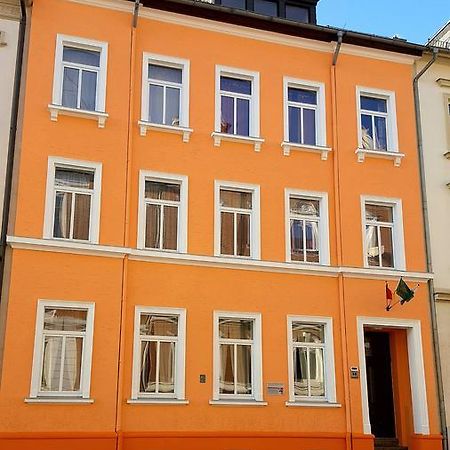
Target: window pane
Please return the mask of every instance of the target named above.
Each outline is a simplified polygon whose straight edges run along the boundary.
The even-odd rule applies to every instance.
[[[315,110],[311,109],[303,108],[303,133],[304,131],[303,140],[303,144],[316,145],[316,115]]]
[[[146,204],[146,218],[145,241],[145,248],[160,248],[160,234],[161,232],[160,227],[160,223],[161,205]]]
[[[300,198],[290,197],[290,210],[291,214],[297,214],[302,215],[319,217],[320,212],[319,205],[319,200],[308,199],[304,199]]]
[[[163,235],[163,249],[177,250],[178,223],[178,207],[174,206],[164,206],[164,212]]]
[[[252,394],[252,378],[251,355],[252,349],[250,345],[236,345],[236,351],[237,355],[236,356],[237,361],[236,374],[236,394]]]
[[[149,78],[177,83],[182,83],[182,69],[175,68],[162,66],[153,64],[149,64],[148,74]]]
[[[295,143],[301,143],[301,109],[296,107],[289,106],[288,110],[289,118],[289,141]]]
[[[292,220],[291,218],[290,225],[291,252],[291,259],[294,261],[304,261],[304,252],[303,229],[303,220]]]
[[[251,95],[252,91],[252,82],[249,80],[242,79],[224,76],[220,76],[220,90],[236,93]]]
[[[380,227],[381,244],[382,264],[383,267],[394,267],[393,260],[393,252],[392,233],[392,229],[385,227]]]
[[[180,184],[174,183],[167,183],[147,180],[145,183],[145,198],[158,200],[179,201],[180,199]]]
[[[166,101],[165,124],[167,125],[176,126],[180,126],[180,89],[174,88],[166,88]]]
[[[234,134],[234,99],[223,95],[221,97],[221,132],[230,134]]]
[[[324,343],[324,324],[310,324],[302,322],[293,322],[292,327],[292,334],[293,342],[314,343]]]
[[[71,209],[72,207],[72,193],[62,192],[56,192],[55,201],[54,222],[53,237],[69,239],[70,237]]]
[[[308,23],[309,21],[309,10],[306,8],[301,7],[294,5],[287,4],[286,7],[286,19],[288,19],[300,22]]]
[[[221,254],[226,255],[234,255],[234,214],[222,212],[221,215]]]
[[[310,377],[311,396],[325,396],[324,368],[323,349],[319,348],[310,348],[309,351]]]
[[[75,194],[75,205],[73,231],[73,238],[83,240],[89,240],[90,217],[91,199],[91,195],[85,194]]]
[[[149,93],[149,122],[161,124],[163,123],[163,95],[164,87],[150,84]]]
[[[153,342],[141,342],[141,362],[140,385],[140,392],[146,392],[151,393],[156,391],[156,374],[157,342],[151,341]]]
[[[375,149],[374,142],[374,138],[372,120],[372,116],[361,114],[361,137],[362,141],[361,144],[364,149]]]
[[[364,96],[360,96],[360,101],[361,109],[377,112],[382,112],[386,113],[387,111],[387,101],[384,99]]]
[[[62,391],[80,391],[81,370],[83,346],[83,338],[79,337],[66,337],[65,342],[65,346],[64,365],[62,383]]]
[[[254,0],[254,12],[266,15],[275,17],[278,16],[278,4],[276,1],[264,0]]]
[[[253,339],[253,319],[226,318],[219,318],[219,337],[227,339]]]
[[[314,222],[306,221],[306,251],[307,249],[306,260],[308,262],[319,262],[319,234],[318,223]]]
[[[79,73],[78,69],[69,68],[65,67],[63,74],[62,99],[62,105],[66,107],[73,108],[78,108],[78,91]]]
[[[96,111],[96,97],[97,77],[97,73],[83,70],[82,73],[81,98],[80,101],[80,108],[85,110]]]
[[[60,391],[60,385],[61,363],[63,337],[45,336],[44,340],[43,359],[42,367],[41,388],[42,391]]]
[[[100,52],[96,51],[66,46],[63,46],[63,61],[99,67],[100,65]]]
[[[162,393],[174,393],[175,384],[174,382],[175,360],[175,342],[160,342],[159,359],[159,382],[158,391]]]
[[[250,256],[250,214],[237,214],[237,225],[236,223],[237,229],[237,243],[236,254],[239,256]]]
[[[80,189],[94,189],[94,172],[79,171],[72,169],[60,168],[56,168],[55,173],[55,187],[70,187]]]
[[[220,191],[220,198],[221,206],[233,208],[250,209],[252,208],[252,193],[250,192],[235,191],[222,189]]]
[[[384,117],[376,117],[374,118],[375,124],[375,130],[376,148],[379,150],[387,150],[387,137],[386,118]]]
[[[317,104],[317,92],[313,90],[297,88],[289,87],[288,90],[288,100],[290,101],[315,105]]]
[[[378,235],[377,233],[378,227],[370,225],[366,226],[365,245],[366,252],[369,266],[380,266],[379,257]]]
[[[44,330],[59,331],[68,331],[85,332],[86,330],[87,310],[67,309],[47,307],[46,306],[44,314]]]
[[[370,204],[365,204],[366,216],[366,220],[372,220],[380,222],[386,222],[393,223],[393,209],[391,206],[387,206]]]
[[[221,0],[221,5],[224,6],[232,8],[242,9],[246,9],[246,0]]]
[[[250,112],[249,107],[250,109],[250,104],[249,100],[243,99],[237,99],[237,134],[243,136],[249,136],[249,128]]]
[[[219,386],[219,393],[224,394],[234,394],[235,390],[234,387],[234,371],[233,369],[235,364],[234,361],[234,345],[230,344],[220,344],[220,363]]]
[[[140,335],[165,336],[178,336],[178,316],[151,314],[142,313],[140,317]]]
[[[308,396],[308,386],[307,363],[307,349],[303,348],[294,348],[293,354],[294,360],[294,395]]]

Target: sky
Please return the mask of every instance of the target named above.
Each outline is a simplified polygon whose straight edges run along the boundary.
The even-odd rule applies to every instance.
[[[439,29],[450,20],[450,0],[428,0],[424,1],[418,0],[319,0],[317,10],[317,24],[322,25],[327,25],[373,34],[390,37],[396,35],[411,42],[423,44]]]

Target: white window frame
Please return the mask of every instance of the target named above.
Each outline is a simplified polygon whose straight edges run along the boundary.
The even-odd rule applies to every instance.
[[[241,401],[248,402],[263,402],[263,392],[262,353],[262,336],[261,313],[255,313],[235,312],[219,311],[214,311],[213,317],[214,337],[213,362],[213,401],[225,401],[237,402]],[[220,382],[220,349],[219,326],[219,318],[249,319],[253,321],[252,365],[252,394],[219,394]]]
[[[56,300],[39,300],[37,306],[35,337],[30,393],[30,399],[35,399],[43,397],[57,401],[62,398],[85,399],[89,399],[90,393],[91,372],[93,341],[93,332],[95,304],[91,303]],[[83,348],[83,352],[81,370],[80,391],[72,392],[52,392],[40,391],[40,386],[42,371],[44,324],[44,314],[46,306],[51,308],[87,310],[86,327]]]
[[[145,170],[141,170],[139,174],[139,196],[138,219],[138,231],[137,248],[143,250],[160,252],[183,253],[187,253],[188,211],[188,178],[186,175],[172,174]],[[172,183],[180,185],[180,196],[177,235],[177,250],[145,248],[146,217],[145,182],[150,181]]]
[[[182,308],[157,307],[147,306],[136,306],[135,311],[133,354],[132,383],[131,396],[132,400],[140,400],[145,401],[170,399],[185,400],[185,364],[186,342],[186,309]],[[140,320],[141,314],[153,314],[178,316],[178,331],[175,361],[175,376],[174,393],[139,393],[140,377]]]
[[[295,315],[287,315],[287,322],[288,359],[289,389],[289,403],[336,403],[336,393],[335,370],[334,352],[333,329],[333,322],[332,317]],[[315,324],[324,325],[324,365],[325,397],[318,397],[296,396],[294,388],[294,371],[293,356],[294,344],[292,338],[292,326],[294,322],[302,322],[306,324]]]
[[[311,264],[330,265],[330,260],[329,226],[328,201],[328,195],[326,192],[308,191],[286,188],[285,191],[285,235],[286,261],[298,264]],[[292,261],[291,256],[290,221],[291,217],[290,212],[290,197],[297,198],[302,198],[320,201],[319,202],[319,212],[320,216],[318,221],[319,225],[319,262],[317,263],[312,262]]]
[[[108,46],[107,42],[78,37],[65,35],[61,34],[57,34],[56,43],[52,97],[52,102],[49,106],[51,114],[51,118],[54,122],[58,120],[58,113],[80,116],[97,119],[99,127],[103,128],[108,115],[105,111],[106,99],[107,70]],[[100,62],[98,70],[96,93],[96,106],[95,111],[67,107],[62,105],[63,69],[63,47],[66,46],[100,52]]]
[[[165,131],[182,135],[183,142],[189,142],[190,136],[193,130],[189,126],[189,117],[190,69],[190,61],[186,59],[145,52],[143,53],[142,72],[141,113],[141,118],[139,122],[141,136],[145,136],[148,130],[161,131]],[[180,88],[180,112],[179,125],[174,125],[162,124],[150,122],[149,111],[149,85],[148,68],[149,64],[154,64],[159,66],[180,69],[182,72],[182,80]],[[169,84],[171,82],[162,82]]]
[[[48,164],[46,192],[44,224],[43,235],[45,239],[52,239],[73,242],[98,244],[99,240],[99,234],[101,206],[102,163],[88,161],[76,160],[59,157],[48,157]],[[54,221],[55,195],[55,173],[57,168],[71,169],[85,171],[89,171],[94,173],[94,186],[91,203],[89,229],[89,240],[70,239],[53,237]]]
[[[361,200],[362,239],[363,259],[364,267],[374,270],[378,269],[385,270],[406,270],[404,237],[402,203],[402,200],[397,198],[389,198],[383,197],[362,195]],[[393,211],[393,230],[392,234],[393,254],[393,267],[389,267],[369,266],[365,248],[366,225],[367,225],[365,214],[366,209],[365,207],[367,203],[376,205],[392,207]]]
[[[259,185],[228,181],[215,180],[215,191],[214,195],[215,211],[214,238],[214,255],[226,258],[249,259],[260,259],[260,187]],[[250,231],[250,256],[226,255],[221,255],[221,217],[220,194],[221,188],[251,193],[252,195],[252,209],[250,211],[251,220]]]

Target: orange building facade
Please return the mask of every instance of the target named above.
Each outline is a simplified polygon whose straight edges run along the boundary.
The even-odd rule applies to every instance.
[[[386,444],[420,450],[441,448],[427,282],[415,129],[412,84],[416,46],[349,33],[339,45],[337,31],[310,25],[281,24],[277,31],[273,21],[201,3],[143,2],[136,12],[134,2],[111,0],[34,0],[24,77],[23,130],[16,161],[17,172],[2,309],[5,326],[2,337],[0,400],[0,448],[6,450],[55,448],[184,450],[367,449]],[[413,300],[385,311],[385,280],[394,288],[401,275],[411,288],[419,284]]]

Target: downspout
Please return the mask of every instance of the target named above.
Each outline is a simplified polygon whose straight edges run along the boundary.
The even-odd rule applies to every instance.
[[[21,16],[19,26],[18,42],[16,62],[12,102],[10,128],[8,149],[6,166],[5,181],[3,204],[2,221],[0,236],[0,295],[3,293],[3,289],[5,265],[5,258],[7,242],[7,237],[11,199],[13,175],[14,169],[14,160],[19,110],[21,82],[23,65],[23,56],[25,40],[26,24],[26,7],[25,0],[20,0]],[[0,296],[0,304],[3,299]]]
[[[126,159],[125,196],[124,208],[125,218],[123,240],[123,247],[129,248],[129,218],[130,214],[131,176],[133,120],[134,92],[135,41],[140,4],[140,0],[135,0],[132,21],[130,42],[129,81],[128,105],[127,142]],[[122,414],[123,404],[123,385],[124,363],[125,334],[128,285],[128,254],[125,254],[122,264],[122,278],[119,333],[118,354],[117,392],[116,403],[116,421],[115,425],[116,437],[116,450],[123,450]]]
[[[415,110],[417,140],[418,144],[419,164],[420,182],[421,185],[422,209],[424,228],[427,271],[432,273],[432,267],[431,244],[429,222],[427,192],[426,194],[425,171],[423,149],[423,137],[421,123],[420,100],[419,89],[418,84],[420,79],[437,59],[438,53],[438,49],[433,47],[432,54],[432,58],[413,79],[414,102]],[[443,439],[443,450],[449,450],[448,433],[446,419],[442,373],[438,333],[436,308],[434,296],[435,292],[432,278],[428,283],[429,300],[430,306],[432,329],[432,336],[435,362],[439,407],[440,422]]]
[[[333,145],[334,161],[333,167],[334,177],[334,190],[335,222],[337,241],[336,239],[337,267],[343,266],[343,247],[342,236],[341,213],[341,195],[340,180],[339,157],[338,119],[337,94],[337,82],[336,67],[344,35],[344,31],[338,31],[337,36],[337,43],[334,51],[331,68],[331,90],[332,112]],[[341,327],[340,325],[342,355],[344,363],[343,367],[345,407],[346,427],[346,449],[351,450],[353,446],[352,441],[352,419],[351,412],[350,381],[348,371],[349,363],[348,359],[347,338],[347,327],[345,301],[345,294],[343,274],[339,272],[338,279],[339,308]]]

